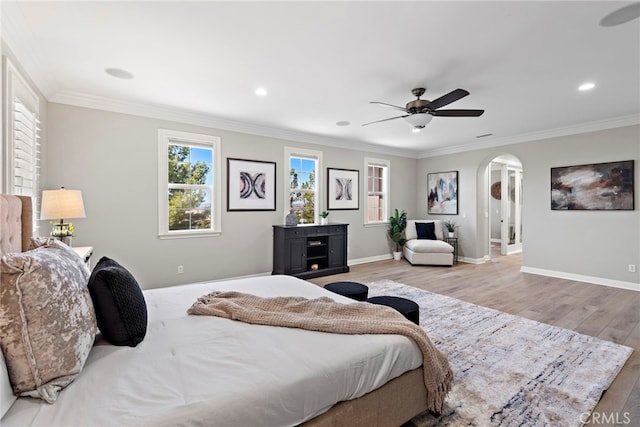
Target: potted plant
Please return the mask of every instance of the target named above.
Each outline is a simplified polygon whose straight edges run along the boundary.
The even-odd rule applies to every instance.
[[[395,209],[394,216],[389,217],[389,224],[388,235],[390,239],[394,242],[394,259],[398,260],[401,259],[402,252],[402,247],[406,241],[404,237],[404,233],[407,223],[407,215],[405,210],[399,212],[398,209]]]
[[[448,237],[451,238],[455,237],[455,233],[457,226],[456,227],[455,222],[453,219],[449,218],[443,224],[448,233]]]
[[[321,219],[321,224],[323,224],[323,225],[328,223],[328,219],[329,213],[328,211],[323,211],[320,213]]]

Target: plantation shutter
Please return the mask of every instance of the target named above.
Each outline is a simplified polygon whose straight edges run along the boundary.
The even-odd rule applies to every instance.
[[[14,128],[13,149],[14,173],[13,186],[14,194],[29,196],[35,200],[38,195],[39,167],[39,121],[36,113],[30,110],[16,97],[14,100]]]
[[[33,203],[33,225],[34,235],[38,236],[40,159],[40,132],[39,109],[39,98],[27,82],[9,60],[5,61],[6,71],[7,105],[7,145],[5,149],[6,157],[5,164],[6,170],[4,190],[9,194],[29,196]]]

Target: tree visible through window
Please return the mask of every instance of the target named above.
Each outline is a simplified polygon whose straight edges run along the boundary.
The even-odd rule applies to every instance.
[[[169,230],[204,230],[211,229],[212,209],[212,203],[211,185],[212,179],[212,150],[207,148],[198,148],[189,146],[169,144],[168,149],[168,168]]]
[[[221,168],[220,164],[221,138],[210,135],[164,129],[158,129],[158,198],[159,202],[158,223],[159,238],[217,236],[221,234]]]
[[[315,223],[316,199],[316,167],[317,169],[316,159],[292,156],[290,158],[290,207],[297,215],[300,223]]]

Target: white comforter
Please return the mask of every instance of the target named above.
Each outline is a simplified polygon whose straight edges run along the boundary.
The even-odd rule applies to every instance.
[[[262,296],[297,295],[312,298],[327,295],[341,302],[354,302],[307,282],[288,276],[269,276],[247,279],[204,283],[145,291],[149,314],[149,324],[146,339],[135,348],[98,345],[94,347],[80,376],[64,391],[53,406],[31,398],[19,398],[0,422],[3,427],[23,426],[124,426],[128,425],[169,426],[182,425],[186,426],[207,425],[236,427],[297,425],[324,412],[337,402],[359,397],[407,371],[422,365],[422,356],[414,342],[403,336],[381,335],[338,335],[295,329],[254,325],[208,316],[189,316],[185,312],[198,297],[214,290],[237,290]]]

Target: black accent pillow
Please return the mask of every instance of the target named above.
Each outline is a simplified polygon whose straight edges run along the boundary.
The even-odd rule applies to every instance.
[[[415,224],[417,233],[418,239],[422,239],[437,240],[435,233],[435,222],[423,223],[416,222]]]
[[[134,347],[145,338],[147,327],[147,308],[143,293],[137,281],[129,271],[117,262],[107,257],[102,257],[97,264],[89,279],[88,286],[96,313],[97,325],[105,339],[113,345]]]

